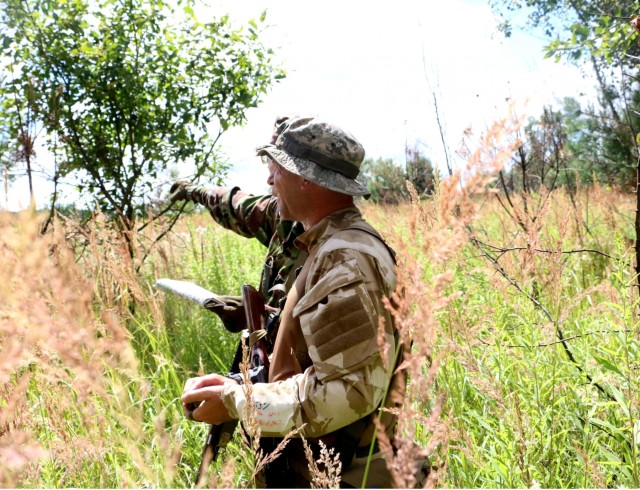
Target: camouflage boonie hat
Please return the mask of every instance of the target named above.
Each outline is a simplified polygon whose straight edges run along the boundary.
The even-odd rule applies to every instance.
[[[287,120],[275,143],[261,146],[256,149],[258,156],[267,155],[287,170],[321,186],[343,194],[369,197],[370,193],[364,185],[356,180],[365,154],[363,146],[348,132],[330,123],[311,117],[300,117]]]

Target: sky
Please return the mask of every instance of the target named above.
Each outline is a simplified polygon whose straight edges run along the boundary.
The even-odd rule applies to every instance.
[[[261,37],[265,45],[275,50],[277,60],[288,75],[268,92],[259,107],[248,110],[246,125],[228,130],[220,139],[220,150],[231,166],[225,183],[253,193],[267,192],[266,169],[258,165],[255,147],[268,141],[276,115],[290,113],[313,114],[331,121],[350,131],[362,143],[369,158],[392,158],[400,164],[404,163],[405,145],[416,146],[439,168],[445,169],[444,144],[454,156],[467,127],[477,135],[507,113],[508,101],[516,101],[522,115],[539,116],[544,104],[555,104],[561,97],[593,94],[593,82],[576,68],[543,59],[543,38],[518,32],[508,39],[496,30],[497,21],[485,0],[436,0],[377,2],[358,0],[326,0],[319,2],[296,0],[210,0],[210,6],[197,12],[204,22],[227,12],[237,25],[258,17],[266,9],[266,27]],[[8,196],[0,189],[0,207],[16,210],[27,205],[28,193],[24,181],[13,186]],[[47,206],[47,185],[38,184],[37,206]]]
[[[370,158],[390,158],[404,164],[405,145],[416,146],[440,168],[445,169],[445,157],[435,104],[447,147],[453,155],[460,146],[463,133],[468,127],[477,135],[507,113],[509,101],[516,101],[522,114],[539,115],[544,104],[552,104],[566,95],[593,94],[593,84],[576,69],[543,57],[544,39],[520,32],[507,39],[496,29],[497,21],[485,0],[437,0],[377,2],[353,0],[313,2],[282,0],[272,2],[219,0],[213,10],[221,8],[240,21],[255,17],[268,5],[264,41],[279,52],[287,77],[272,89],[260,107],[249,111],[247,124],[223,135],[221,142],[232,166],[227,182],[252,192],[265,192],[266,173],[256,168],[255,146],[266,142],[275,116],[288,112],[316,114],[349,130],[360,140]]]

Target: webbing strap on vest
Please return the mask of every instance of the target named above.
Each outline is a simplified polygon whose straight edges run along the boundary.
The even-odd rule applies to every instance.
[[[356,230],[364,232],[378,239],[385,247],[388,251],[394,264],[397,264],[396,255],[395,251],[388,245],[381,235],[368,225],[364,226],[357,223],[338,231],[320,247],[316,247],[308,256],[301,270],[296,279],[295,285],[298,291],[299,299],[306,293],[305,288],[307,277],[312,264],[316,257],[321,252],[327,253],[344,247],[340,244],[333,243],[331,239],[340,233],[352,230]]]

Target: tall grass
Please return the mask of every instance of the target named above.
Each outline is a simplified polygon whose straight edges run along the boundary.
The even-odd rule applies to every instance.
[[[224,371],[234,353],[236,339],[223,331],[214,316],[161,294],[152,287],[157,277],[165,276],[191,279],[215,290],[233,290],[233,279],[259,275],[260,251],[255,245],[227,234],[202,233],[189,224],[160,249],[143,274],[136,274],[122,242],[99,215],[88,230],[79,235],[72,223],[58,223],[56,236],[40,238],[37,218],[27,213],[18,217],[2,215],[0,245],[1,294],[0,311],[0,362],[0,485],[7,487],[37,486],[50,487],[177,487],[192,486],[207,428],[184,420],[179,399],[185,379],[202,370]],[[218,275],[218,284],[207,272],[211,258],[223,250],[233,263],[219,261],[226,270]],[[242,479],[242,466],[229,478],[227,487]],[[75,236],[73,253],[68,244],[69,236]],[[207,264],[198,262],[206,254]]]
[[[467,248],[456,281],[456,289],[464,292],[459,301],[452,303],[441,323],[443,334],[451,340],[453,354],[441,368],[439,380],[448,393],[452,425],[458,434],[449,463],[452,486],[543,487],[583,487],[638,486],[638,365],[638,300],[630,270],[629,237],[632,213],[629,198],[597,187],[577,196],[583,220],[589,212],[591,221],[588,234],[572,232],[569,198],[564,191],[556,191],[525,236],[513,222],[503,220],[492,234],[478,227],[476,234],[485,244]],[[486,202],[486,217],[500,214],[495,201]],[[616,214],[610,214],[614,201]]]
[[[632,273],[633,206],[631,197],[601,186],[519,197],[537,205],[514,206],[510,216],[487,188],[491,173],[503,163],[514,143],[497,144],[505,129],[497,126],[469,159],[470,166],[462,181],[449,180],[427,201],[385,208],[362,203],[366,218],[376,225],[399,253],[400,289],[390,304],[406,343],[413,346],[403,365],[410,375],[408,398],[400,412],[397,435],[402,450],[388,453],[397,486],[413,485],[411,466],[417,457],[428,455],[432,468],[426,485],[457,487],[640,487],[638,460],[640,440],[638,295]],[[117,235],[100,214],[82,232],[71,222],[56,222],[55,233],[39,237],[36,216],[27,212],[19,216],[0,215],[0,422],[0,485],[7,487],[192,487],[207,427],[183,418],[179,399],[185,378],[201,372],[225,372],[235,351],[238,337],[227,333],[214,315],[153,288],[158,277],[190,280],[222,294],[235,294],[243,283],[257,284],[264,251],[258,244],[221,229],[204,214],[182,217],[175,230],[154,248],[138,272]],[[210,486],[252,486],[257,461],[238,434],[210,472]],[[135,239],[142,254],[157,230],[149,227]],[[390,451],[382,429],[378,431],[381,447]],[[322,485],[336,485],[335,473],[324,479]]]

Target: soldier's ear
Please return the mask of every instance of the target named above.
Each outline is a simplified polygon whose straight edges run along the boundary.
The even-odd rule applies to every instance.
[[[300,186],[302,190],[310,190],[312,189],[317,185],[307,179],[303,179]]]

